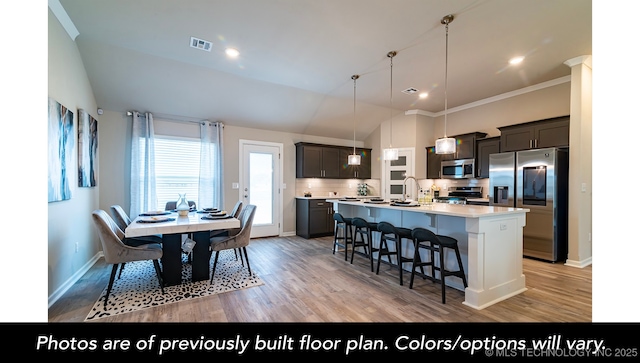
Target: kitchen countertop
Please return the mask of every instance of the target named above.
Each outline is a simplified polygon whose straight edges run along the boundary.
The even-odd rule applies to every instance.
[[[477,218],[495,215],[514,214],[529,212],[529,209],[521,208],[502,207],[494,206],[469,205],[442,203],[433,203],[429,205],[409,206],[393,206],[388,203],[381,204],[373,203],[366,203],[362,201],[347,201],[335,199],[331,202],[349,205],[357,205],[369,208],[380,208],[432,214],[446,215],[469,218]]]
[[[311,200],[316,199],[325,200],[336,201],[341,199],[342,198],[346,197],[362,199],[381,198],[378,196],[373,196],[369,195],[367,196],[334,196],[330,197],[326,196],[316,196],[308,197],[300,196],[296,196],[296,199],[307,199]]]

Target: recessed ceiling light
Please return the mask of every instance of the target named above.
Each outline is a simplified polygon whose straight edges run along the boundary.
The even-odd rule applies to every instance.
[[[519,57],[515,57],[510,60],[509,63],[513,65],[521,63],[524,59],[524,57],[522,56],[517,56]]]
[[[239,52],[237,49],[233,48],[226,48],[225,52],[229,57],[234,58],[238,57],[239,53]]]
[[[422,93],[420,93],[419,96],[420,99],[424,99],[428,97],[428,93],[424,92]]]

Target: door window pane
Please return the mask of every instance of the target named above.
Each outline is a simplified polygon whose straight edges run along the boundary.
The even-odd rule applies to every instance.
[[[404,170],[399,170],[397,171],[390,171],[390,180],[404,180],[406,175],[406,171]]]
[[[273,202],[274,196],[272,195],[273,185],[273,158],[271,154],[251,152],[249,155],[250,170],[249,171],[249,196],[250,204],[256,205],[256,211],[254,217],[254,224],[273,224]]]

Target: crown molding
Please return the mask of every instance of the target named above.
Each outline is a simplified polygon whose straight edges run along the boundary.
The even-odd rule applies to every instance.
[[[447,110],[448,114],[472,108],[506,99],[517,96],[565,83],[570,82],[572,76],[565,76],[556,79],[510,92],[488,98],[453,108]],[[444,110],[436,113],[422,110],[417,109],[405,111],[405,115],[420,115],[432,117],[436,117],[444,115]]]

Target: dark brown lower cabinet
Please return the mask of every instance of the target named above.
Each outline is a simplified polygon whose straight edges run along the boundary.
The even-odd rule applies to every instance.
[[[334,220],[333,219],[333,203],[328,202],[323,199],[302,199],[296,199],[296,234],[306,239],[333,235]]]

